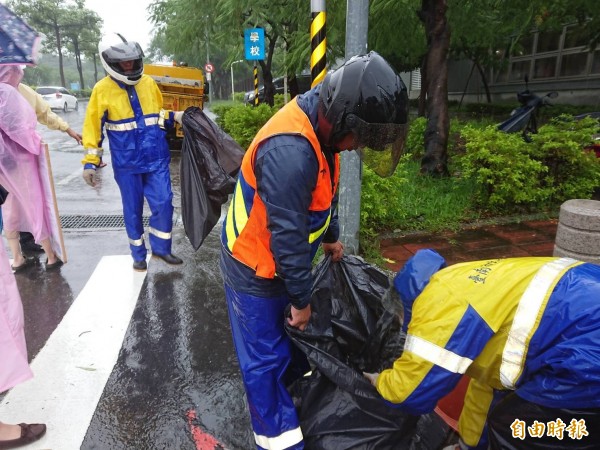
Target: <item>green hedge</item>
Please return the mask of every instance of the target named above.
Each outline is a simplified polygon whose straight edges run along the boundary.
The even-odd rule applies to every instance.
[[[471,126],[464,127],[461,134],[465,142],[466,153],[459,161],[465,177],[473,179],[476,183],[477,189],[474,194],[478,207],[485,210],[500,212],[536,211],[556,206],[570,198],[591,198],[595,188],[600,185],[600,161],[593,152],[584,151],[584,147],[591,143],[592,135],[598,131],[598,120],[588,118],[577,122],[570,116],[564,115],[553,119],[547,125],[540,127],[538,135],[532,135],[532,142],[527,144],[519,133],[510,134],[499,132],[493,125],[479,130]]]
[[[457,229],[464,223],[486,217],[510,214],[556,211],[561,203],[570,198],[590,198],[595,187],[600,186],[600,161],[584,149],[600,126],[594,118],[575,122],[571,116],[561,116],[540,127],[539,134],[533,135],[531,144],[524,142],[520,134],[508,134],[497,131],[495,121],[487,117],[482,120],[451,120],[448,147],[450,178],[432,178],[420,174],[420,161],[423,155],[426,118],[417,118],[410,123],[404,155],[395,173],[390,178],[380,178],[364,165],[361,194],[361,245],[371,246],[378,235],[391,231],[434,230]],[[281,96],[276,96],[276,106],[220,106],[212,109],[218,116],[217,123],[246,149],[257,132],[277,110],[282,103]]]
[[[270,106],[266,104],[261,104],[257,107],[253,107],[241,105],[230,107],[225,110],[221,121],[223,129],[229,134],[246,150],[256,134],[260,129],[277,110],[278,108]]]

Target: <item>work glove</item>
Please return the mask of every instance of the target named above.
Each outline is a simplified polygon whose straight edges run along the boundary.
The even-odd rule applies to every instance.
[[[181,125],[182,123],[182,117],[184,112],[182,111],[175,111],[174,114],[174,120]]]
[[[368,379],[371,384],[376,387],[376,383],[379,376],[379,373],[371,373],[363,372],[363,376]]]
[[[95,181],[96,173],[96,169],[89,169],[89,168],[83,170],[83,178],[87,184],[93,187],[96,185]]]

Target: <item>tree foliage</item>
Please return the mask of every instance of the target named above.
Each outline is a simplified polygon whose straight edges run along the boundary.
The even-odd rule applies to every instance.
[[[158,31],[151,46],[152,55],[168,56],[178,60],[185,60],[199,66],[203,65],[205,48],[217,70],[216,79],[226,80],[232,62],[244,58],[244,30],[248,28],[263,28],[265,32],[265,59],[258,62],[265,87],[265,98],[268,104],[273,105],[274,88],[272,82],[275,74],[291,76],[308,68],[310,59],[310,41],[309,32],[311,16],[309,3],[304,0],[280,0],[276,1],[258,0],[250,3],[242,0],[213,0],[209,1],[187,0],[164,0],[154,2],[150,8],[152,21],[157,25]],[[327,25],[328,61],[333,61],[344,54],[343,50],[345,19],[345,4],[340,0],[329,0],[328,5],[328,21]]]
[[[593,152],[585,150],[598,126],[597,120],[589,118],[577,121],[570,116],[561,116],[540,128],[539,134],[533,136],[532,142],[526,143],[518,133],[510,134],[498,131],[494,125],[481,129],[468,126],[463,129],[461,134],[466,143],[466,153],[460,160],[463,176],[476,182],[478,189],[473,192],[473,196],[481,207],[503,212],[519,206],[527,210],[534,210],[544,205],[555,206],[570,198],[590,198],[595,188],[600,184],[600,161]]]
[[[84,24],[84,27],[69,27],[65,32],[66,49],[75,57],[77,68],[79,73],[81,90],[85,87],[83,72],[82,57],[84,56],[93,59],[95,64],[95,58],[98,51],[98,43],[101,38],[101,31],[102,19],[93,11],[83,8],[80,3],[72,12],[71,20],[75,23]],[[96,78],[94,81],[97,81],[97,71],[95,72]]]
[[[228,68],[225,63],[229,50],[227,43],[219,39],[215,19],[218,14],[216,7],[218,0],[159,0],[149,5],[150,19],[156,26],[156,30],[150,46],[149,57],[156,59],[169,59],[178,63],[184,62],[191,66],[202,68],[208,62],[212,63],[215,69],[211,83],[211,89],[213,93],[221,91],[228,84],[221,80],[228,80]]]
[[[18,15],[26,19],[31,26],[39,32],[45,35],[43,46],[45,51],[58,55],[61,81],[62,85],[66,85],[63,64],[63,59],[65,52],[72,51],[78,62],[78,66],[82,87],[84,86],[81,68],[81,54],[83,50],[79,44],[99,37],[102,22],[96,13],[84,7],[84,0],[63,1],[59,0],[12,0],[9,5]],[[88,44],[83,44],[84,49]],[[93,45],[97,46],[97,40]]]
[[[491,98],[487,89],[487,69],[507,63],[505,56],[516,50],[520,37],[530,33],[535,28],[542,30],[560,30],[566,24],[577,23],[576,32],[579,37],[589,42],[589,48],[594,50],[600,38],[600,20],[596,0],[533,0],[526,2],[519,0],[447,0],[447,20],[450,33],[449,55],[453,58],[470,59],[480,75],[490,102]],[[374,0],[371,4],[370,23],[377,23],[376,27],[370,26],[368,42],[400,70],[410,70],[422,66],[421,113],[425,112],[427,99],[427,115],[430,122],[426,131],[425,147],[431,157],[424,160],[423,170],[428,173],[443,173],[446,156],[444,137],[447,133],[448,121],[443,119],[446,99],[442,99],[427,90],[429,86],[439,86],[444,80],[445,67],[443,58],[439,58],[436,64],[422,65],[431,55],[432,45],[436,43],[426,32],[427,21],[420,22],[417,17],[427,10],[421,6],[431,2],[418,0]]]

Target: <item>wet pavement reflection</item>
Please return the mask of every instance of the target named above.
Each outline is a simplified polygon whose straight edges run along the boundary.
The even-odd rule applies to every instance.
[[[218,264],[219,239],[213,232],[207,239],[196,255],[180,234],[175,250],[185,261],[183,269],[169,267],[163,264],[151,265],[122,347],[117,364],[110,377],[95,414],[82,447],[87,449],[100,448],[123,449],[139,448],[176,449],[195,448],[191,438],[193,425],[215,437],[228,449],[251,449],[252,437],[236,360],[232,345]]]

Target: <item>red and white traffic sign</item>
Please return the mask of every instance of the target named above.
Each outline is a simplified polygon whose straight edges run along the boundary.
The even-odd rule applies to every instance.
[[[204,68],[207,73],[212,73],[214,70],[214,66],[210,63],[206,63],[208,64],[205,64]]]

